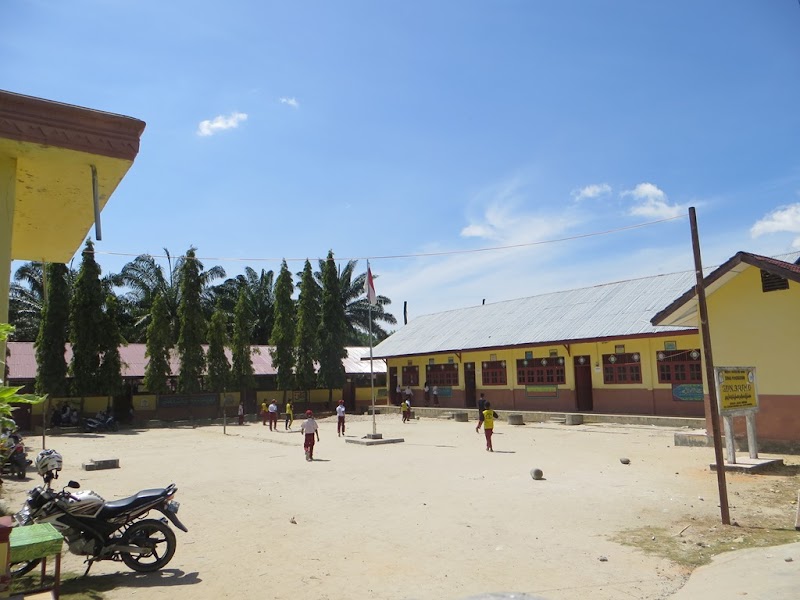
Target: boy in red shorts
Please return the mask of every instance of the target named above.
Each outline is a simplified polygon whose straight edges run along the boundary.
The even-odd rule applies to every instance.
[[[313,453],[315,442],[315,434],[316,436],[316,441],[319,441],[318,425],[313,417],[313,414],[311,410],[307,410],[305,414],[307,418],[301,426],[301,431],[304,435],[304,448],[306,460],[311,462],[313,459]]]

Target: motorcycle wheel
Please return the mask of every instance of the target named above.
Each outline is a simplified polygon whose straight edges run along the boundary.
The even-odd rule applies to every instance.
[[[27,561],[19,563],[12,563],[10,566],[9,572],[12,579],[20,577],[28,573],[38,566],[42,560],[37,559],[32,561]]]
[[[142,547],[143,551],[137,554],[124,552],[120,553],[123,561],[128,567],[137,572],[151,572],[159,570],[169,563],[176,550],[176,537],[171,528],[163,522],[152,519],[147,519],[136,523],[126,530],[121,542],[126,545],[136,545]]]
[[[10,564],[9,573],[12,578],[20,577],[28,573],[38,566],[42,560],[37,559],[36,560],[19,562]],[[19,525],[27,525],[33,523],[29,519]]]

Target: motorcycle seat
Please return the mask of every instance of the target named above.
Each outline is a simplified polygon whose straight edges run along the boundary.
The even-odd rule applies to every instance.
[[[110,518],[118,515],[146,505],[151,504],[167,495],[166,489],[162,488],[150,489],[143,490],[132,496],[122,499],[105,503],[97,518]]]

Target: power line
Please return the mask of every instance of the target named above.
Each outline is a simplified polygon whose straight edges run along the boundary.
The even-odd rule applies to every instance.
[[[460,255],[506,250],[571,241],[593,237],[603,236],[686,218],[685,214],[608,230],[581,234],[559,238],[503,246],[499,246],[471,249],[389,255],[376,255],[356,257],[336,257],[336,261],[357,260],[386,260]],[[299,258],[271,257],[199,257],[195,260],[238,262],[279,262],[283,260],[289,262],[311,260],[307,257]],[[102,251],[94,249],[94,255],[133,257],[143,255],[132,253]],[[145,254],[153,258],[168,258],[167,254],[161,255]],[[184,256],[174,256],[170,255],[169,258],[187,258]],[[326,260],[326,258],[317,258],[317,260]]]

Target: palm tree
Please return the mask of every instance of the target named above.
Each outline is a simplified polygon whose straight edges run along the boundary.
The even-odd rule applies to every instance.
[[[178,309],[180,302],[180,277],[181,269],[186,259],[182,256],[174,258],[165,247],[168,269],[165,271],[155,258],[147,254],[140,255],[124,266],[119,274],[114,277],[116,285],[128,287],[128,291],[122,296],[121,305],[130,312],[133,320],[133,331],[129,333],[130,341],[145,341],[147,327],[150,321],[153,302],[156,295],[161,295],[165,305],[173,344],[177,341],[179,328]],[[203,265],[199,264],[203,289],[201,297],[204,312],[212,313],[214,304],[210,283],[219,278],[225,277],[224,269],[218,265],[204,271]]]
[[[36,339],[39,329],[44,301],[43,266],[41,262],[27,262],[20,266],[14,273],[14,281],[10,284],[9,297],[9,323],[15,327],[12,339],[20,341],[31,341]]]
[[[43,274],[43,264],[39,262],[28,262],[21,265],[14,273],[14,281],[10,284],[9,297],[9,323],[15,326],[16,330],[11,336],[14,341],[34,341],[38,335],[45,298],[45,286]],[[70,265],[66,277],[70,295],[77,273]],[[103,278],[104,290],[109,291],[111,284],[108,278]]]
[[[252,329],[250,333],[250,344],[265,345],[269,343],[274,323],[274,307],[275,301],[274,274],[272,270],[266,271],[262,269],[260,274],[250,267],[246,267],[244,274],[228,279],[220,285],[213,288],[213,292],[222,309],[228,316],[228,323],[232,324],[234,311],[241,291],[243,291],[246,310]]]
[[[369,345],[369,313],[370,307],[365,291],[366,272],[360,274],[353,278],[353,274],[358,261],[352,259],[343,267],[339,266],[339,286],[346,319],[348,327],[347,334],[347,345]],[[388,297],[377,295],[377,306],[372,306],[372,332],[375,342],[385,339],[389,334],[379,322],[391,325],[397,324],[396,318],[390,313],[386,312],[385,307],[392,303]],[[322,285],[325,260],[319,259],[319,271],[314,273],[315,282],[321,289]]]

